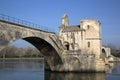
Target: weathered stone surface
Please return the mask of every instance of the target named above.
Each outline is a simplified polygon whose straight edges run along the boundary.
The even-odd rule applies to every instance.
[[[69,16],[65,15],[61,18],[66,20],[62,20],[62,25],[60,29],[60,37],[59,37],[54,33],[44,31],[35,29],[25,26],[18,24],[13,23],[0,20],[0,49],[4,48],[6,46],[10,43],[13,42],[18,39],[22,39],[27,41],[32,44],[44,55],[48,68],[52,70],[53,71],[68,71],[87,72],[104,72],[105,70],[105,63],[104,61],[100,59],[101,53],[101,35],[100,24],[98,21],[94,20],[85,20],[81,21],[81,25],[79,26],[72,26],[72,29],[70,25],[69,27],[68,17]]]
[[[63,63],[61,59],[62,46],[59,45],[61,45],[58,39],[58,38],[55,33],[46,32],[44,31],[31,28],[21,25],[19,25],[12,23],[4,21],[1,20],[0,23],[0,49],[4,48],[4,47],[13,42],[16,40],[21,39],[25,40],[32,44],[45,56],[45,60],[48,62],[49,66],[54,66],[60,64],[62,64]]]
[[[66,71],[104,71],[105,69],[105,64],[103,60],[99,60],[101,59],[102,51],[101,34],[101,23],[97,20],[81,20],[80,25],[76,25],[70,26],[68,21],[68,16],[66,15],[65,14],[62,18],[62,24],[60,28],[60,37],[59,37],[62,43],[63,47],[65,51],[65,52],[62,53],[66,55],[63,55],[63,58],[64,66],[61,67],[61,69],[64,69]]]

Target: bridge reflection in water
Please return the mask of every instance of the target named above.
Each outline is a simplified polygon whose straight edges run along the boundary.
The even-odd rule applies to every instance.
[[[106,80],[106,74],[104,73],[73,73],[75,72],[71,73],[67,73],[61,72],[62,73],[55,72],[45,71],[44,73],[44,65],[43,60],[39,59],[33,59],[35,60],[31,59],[33,60],[10,60],[0,61],[0,80],[22,80],[20,79],[25,80]]]
[[[110,72],[106,73],[83,73],[75,72],[77,73],[73,72],[68,73],[66,72],[60,72],[62,73],[55,72],[45,71],[44,73],[44,62],[42,58],[42,60],[40,59],[31,59],[23,60],[17,59],[19,60],[0,60],[0,80],[120,80],[120,64],[115,64],[113,67],[111,65],[112,68]]]
[[[75,72],[71,73],[62,73],[52,72],[46,71],[45,74],[45,80],[120,80],[120,63],[111,63],[111,65],[106,65],[107,71],[106,73],[80,73],[76,72],[75,74]]]
[[[54,73],[49,72],[45,72],[45,80],[106,80],[106,74],[104,73],[58,73],[52,72]]]

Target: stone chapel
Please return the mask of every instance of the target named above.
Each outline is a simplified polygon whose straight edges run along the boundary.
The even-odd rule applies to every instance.
[[[61,42],[64,47],[64,49],[67,53],[68,51],[68,54],[81,54],[89,58],[94,58],[99,59],[101,56],[101,50],[102,46],[101,37],[101,23],[97,20],[82,20],[80,21],[80,25],[74,25],[70,26],[69,23],[68,16],[65,14],[62,18],[62,25],[60,26],[60,30],[59,37]]]

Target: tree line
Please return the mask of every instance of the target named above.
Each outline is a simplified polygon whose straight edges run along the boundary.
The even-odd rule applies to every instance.
[[[116,46],[112,44],[108,44],[107,47],[109,47],[111,50],[111,54],[116,57],[119,57],[120,59],[120,47],[116,47]]]
[[[13,58],[16,57],[14,58],[28,57],[43,57],[43,56],[40,52],[40,51],[35,48],[31,47],[19,48],[18,48],[15,46],[10,46],[6,47],[0,51],[0,57],[3,58],[4,57],[9,58]]]
[[[43,57],[43,56],[40,52],[40,51],[33,47],[17,48],[19,47],[13,46],[8,46],[6,47],[0,51],[0,56],[1,58],[6,57],[6,58],[15,57],[17,58],[20,57],[18,58],[23,57]],[[114,45],[113,44],[109,44],[105,46],[108,47],[111,49],[111,54],[116,57],[120,57],[120,48],[118,48]]]

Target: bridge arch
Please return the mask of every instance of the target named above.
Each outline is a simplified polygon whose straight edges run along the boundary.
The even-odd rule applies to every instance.
[[[58,65],[56,64],[61,64],[62,62],[61,58],[53,46],[45,40],[41,38],[37,37],[35,37],[31,36],[33,37],[29,37],[21,38],[24,40],[30,43],[34,46],[45,56],[45,60],[47,61],[48,65],[53,66]]]
[[[107,56],[106,52],[104,48],[102,48],[102,57],[104,60]]]
[[[61,50],[59,44],[60,46],[59,40],[57,38],[56,34],[54,33],[40,30],[26,27],[27,26],[19,25],[17,24],[4,21],[1,21],[0,24],[0,49],[2,45],[3,46],[7,46],[7,44],[11,43],[9,42],[14,42],[15,40],[22,39],[30,43],[38,49],[45,57],[45,59],[50,67],[52,66],[56,66],[57,65],[62,64]]]
[[[107,57],[111,56],[111,52],[109,47],[102,47],[102,58],[104,59],[105,58],[109,58]]]

